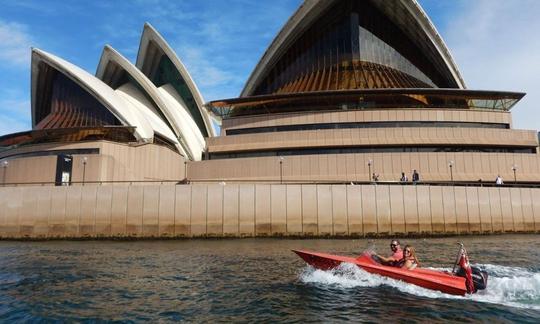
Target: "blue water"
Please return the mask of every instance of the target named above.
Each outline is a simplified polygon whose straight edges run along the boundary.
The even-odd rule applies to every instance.
[[[473,296],[461,297],[447,295],[367,273],[349,264],[333,271],[320,271],[307,266],[289,250],[300,248],[342,254],[353,255],[367,249],[374,249],[381,253],[387,253],[389,240],[294,240],[266,239],[114,242],[110,241],[0,242],[0,322],[55,321],[111,321],[134,322],[146,321],[175,322],[261,322],[283,321],[292,322],[382,322],[435,322],[458,321],[509,322],[540,323],[540,235],[512,235],[472,237],[402,240],[415,246],[423,266],[441,269],[450,267],[457,251],[457,240],[463,241],[468,249],[472,263],[478,264],[490,273],[488,288]]]

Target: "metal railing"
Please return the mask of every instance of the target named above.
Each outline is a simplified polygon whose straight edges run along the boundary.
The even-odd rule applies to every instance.
[[[280,179],[269,179],[265,180],[253,179],[199,179],[195,180],[189,179],[153,179],[149,180],[117,181],[75,181],[68,183],[59,184],[53,181],[49,182],[9,182],[0,184],[0,187],[39,186],[80,186],[103,185],[129,185],[152,184],[156,185],[173,184],[177,185],[196,184],[220,184],[224,185],[228,184],[280,184]],[[512,182],[499,185],[494,182],[476,181],[421,181],[417,182],[385,181],[364,181],[330,180],[299,180],[283,179],[283,185],[319,184],[336,185],[388,185],[411,186],[417,185],[432,186],[487,187],[503,187],[540,188],[540,182]]]

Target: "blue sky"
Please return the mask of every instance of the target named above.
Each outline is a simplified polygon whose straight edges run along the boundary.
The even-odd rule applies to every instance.
[[[252,70],[266,48],[280,28],[300,4],[302,0],[198,0],[68,1],[0,0],[0,113],[0,135],[30,129],[30,47],[37,47],[61,57],[94,74],[104,45],[109,43],[134,63],[143,25],[147,20],[163,35],[186,65],[206,100],[234,97],[238,95]],[[468,87],[474,89],[521,91],[529,93],[514,109],[514,128],[540,129],[540,121],[537,104],[540,100],[540,37],[536,34],[540,29],[540,0],[419,0],[444,38],[461,70]]]

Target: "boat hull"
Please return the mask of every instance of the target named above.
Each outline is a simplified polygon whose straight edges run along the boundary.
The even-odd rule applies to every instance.
[[[306,251],[298,250],[292,250],[307,263],[318,269],[324,270],[328,270],[336,268],[342,263],[353,263],[367,272],[399,280],[428,289],[454,295],[465,295],[467,291],[465,283],[465,278],[456,276],[446,272],[418,268],[413,270],[403,269],[395,267],[381,265],[377,263],[367,254],[361,256],[357,258]]]

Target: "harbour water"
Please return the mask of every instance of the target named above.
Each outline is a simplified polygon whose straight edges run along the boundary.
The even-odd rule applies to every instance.
[[[462,241],[469,251],[471,262],[487,270],[490,276],[487,290],[468,297],[451,296],[369,274],[348,264],[334,271],[315,270],[306,266],[290,249],[306,249],[351,255],[370,249],[382,253],[389,253],[388,240],[304,240],[268,239],[151,241],[65,241],[31,242],[0,241],[0,322],[27,321],[120,321],[253,322],[266,321],[311,322],[386,321],[393,322],[430,321],[539,322],[540,318],[540,235],[504,235],[416,239],[403,239],[401,243],[410,243],[415,246],[424,267],[450,268],[457,252],[457,240]]]

